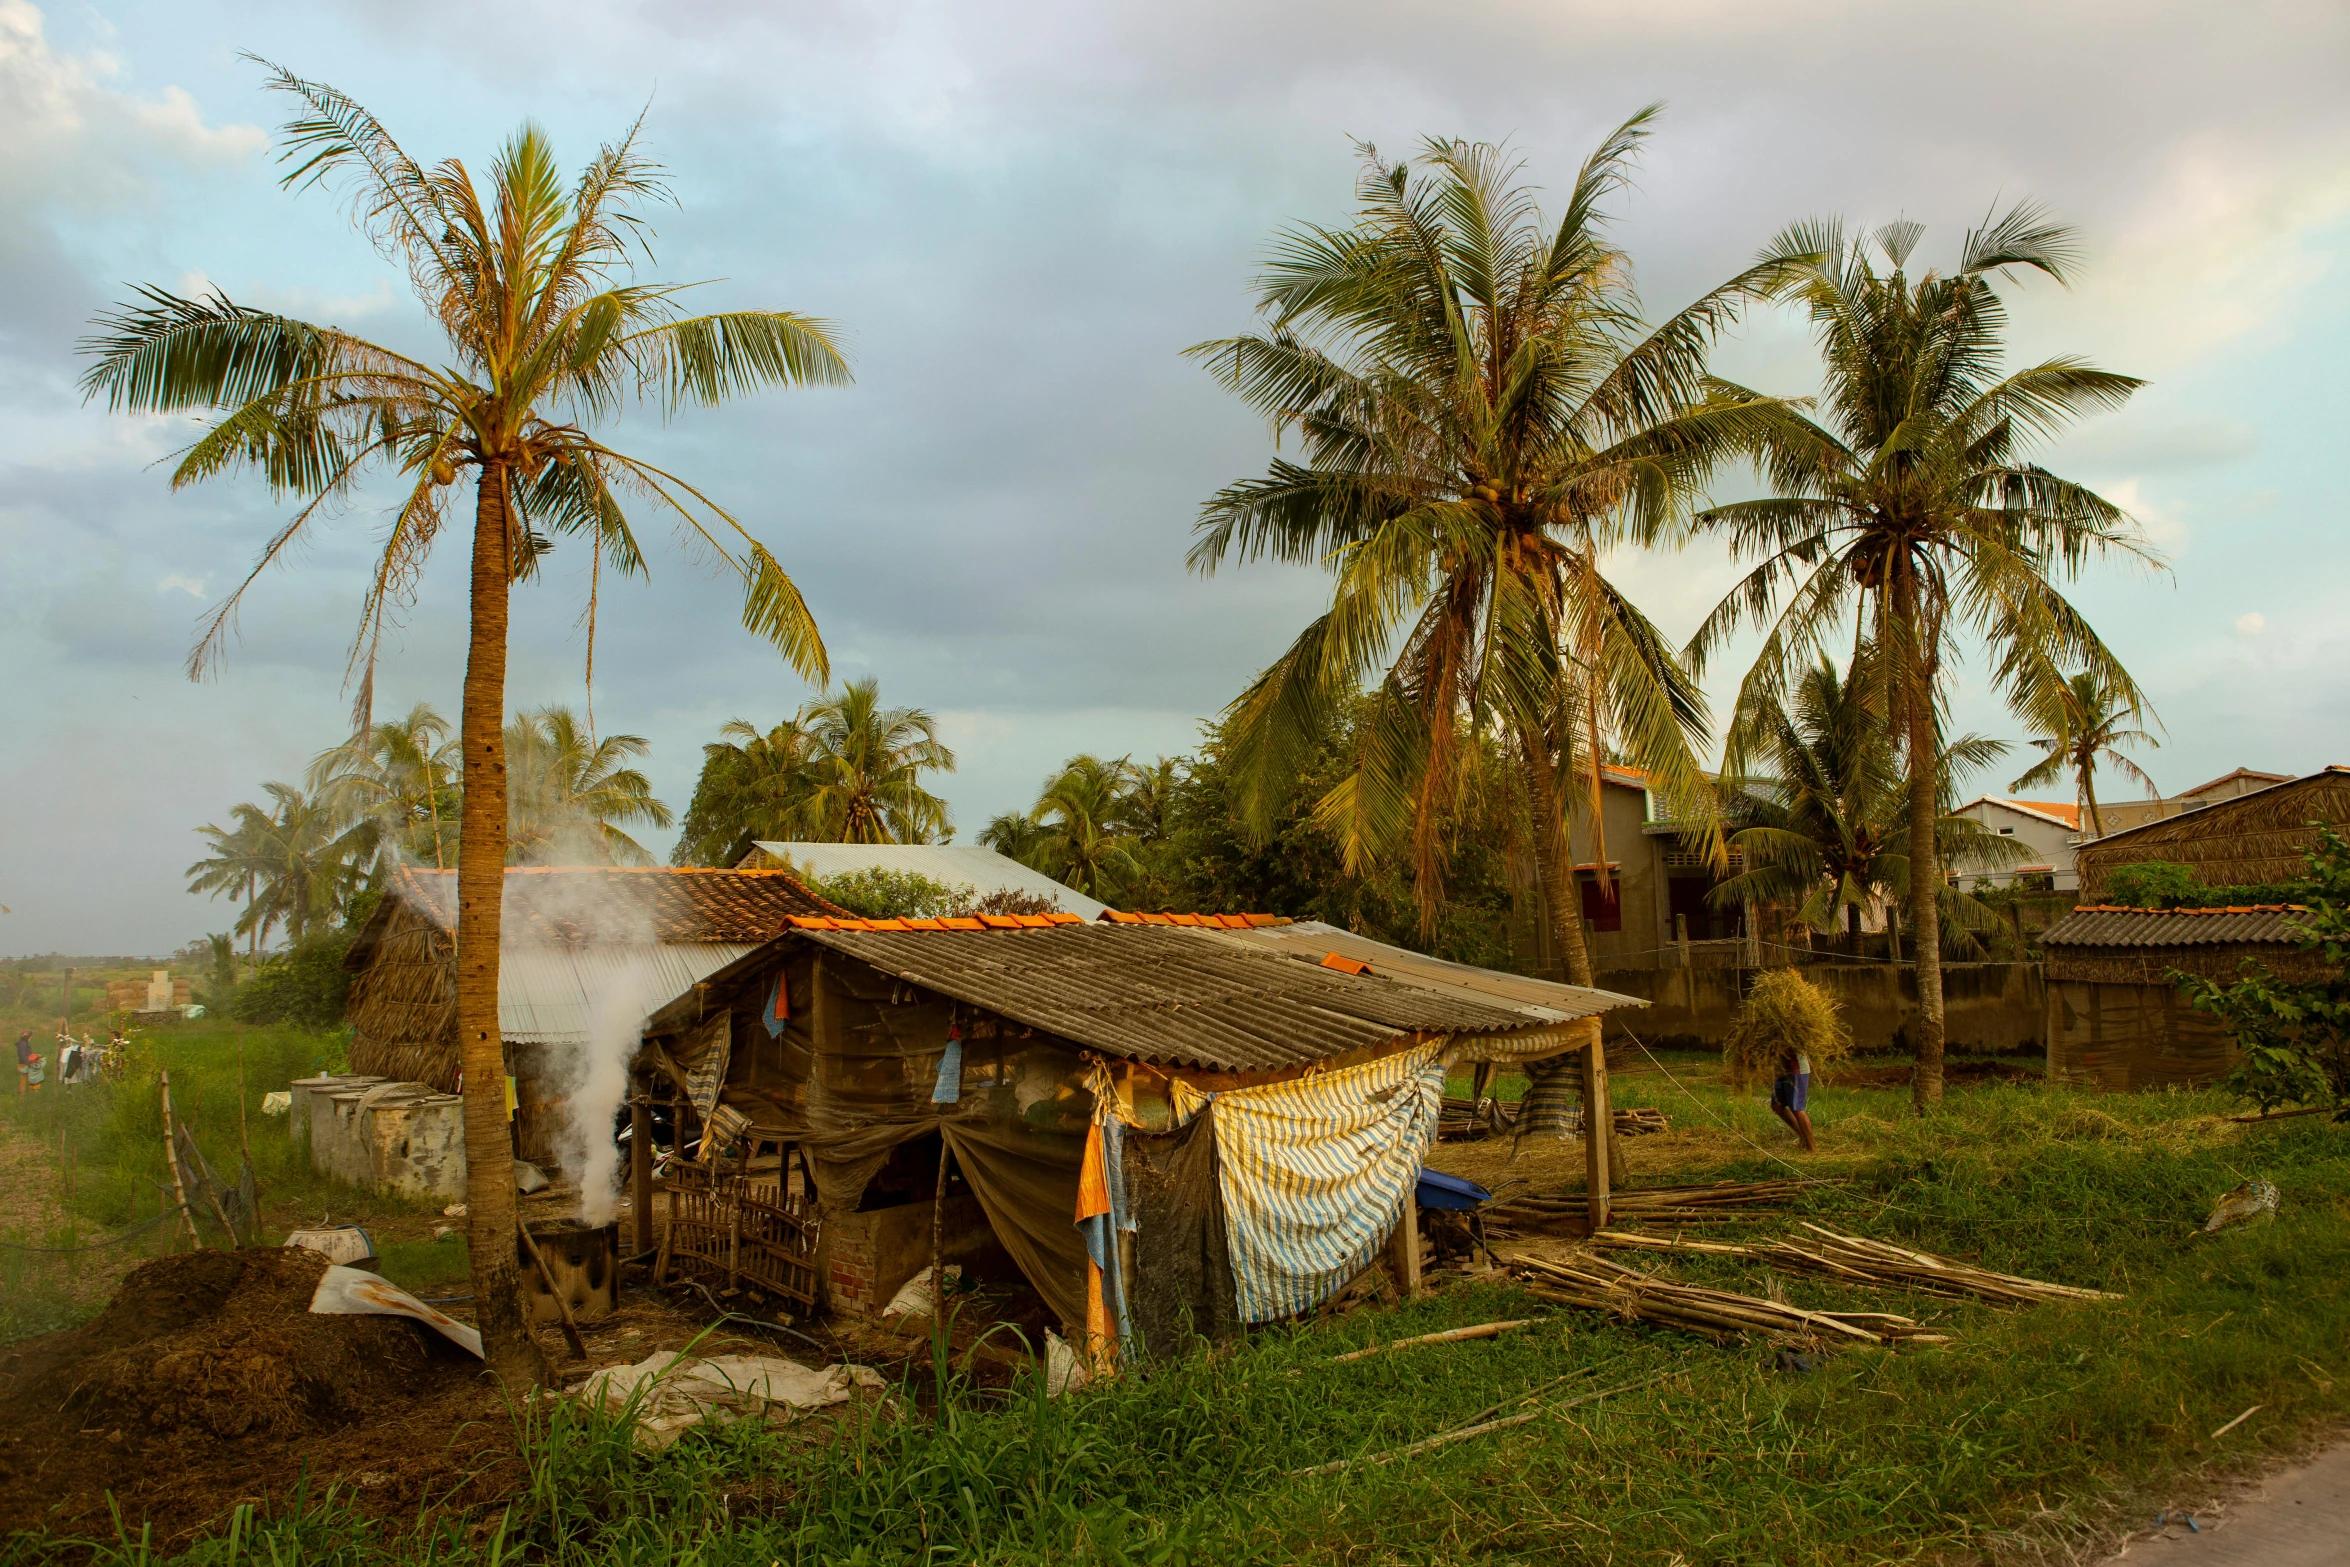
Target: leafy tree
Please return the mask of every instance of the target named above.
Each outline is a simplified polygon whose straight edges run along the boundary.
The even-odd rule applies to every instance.
[[[1193,348],[1225,385],[1302,444],[1302,460],[1278,458],[1264,477],[1226,487],[1205,505],[1190,563],[1200,572],[1259,557],[1326,566],[1335,578],[1331,605],[1233,705],[1225,728],[1240,820],[1263,835],[1334,714],[1369,681],[1377,686],[1352,763],[1314,804],[1353,874],[1396,852],[1412,859],[1412,888],[1432,912],[1447,896],[1441,825],[1456,808],[1467,769],[1487,759],[1463,743],[1492,729],[1505,736],[1535,828],[1531,843],[1570,980],[1590,984],[1567,818],[1579,811],[1597,834],[1601,771],[1612,749],[1648,770],[1674,817],[1712,826],[1714,805],[1694,747],[1708,736],[1704,704],[1667,640],[1603,573],[1610,550],[1661,533],[1719,460],[1758,439],[1771,405],[1706,375],[1710,337],[1786,269],[1778,260],[1735,278],[1652,330],[1642,320],[1627,255],[1604,237],[1604,204],[1622,186],[1653,109],[1612,132],[1584,165],[1555,227],[1542,216],[1517,164],[1496,147],[1431,140],[1414,164],[1386,165],[1367,147],[1355,225],[1288,229],[1257,285],[1266,330]]]
[[[1086,753],[1072,758],[1047,781],[1023,828],[982,840],[1085,895],[1104,902],[1116,902],[1142,872],[1134,853],[1136,845],[1133,790],[1140,780],[1138,772],[1126,758],[1110,761]],[[1022,853],[1003,846],[1016,841]]]
[[[1494,740],[1461,735],[1463,787],[1437,825],[1437,843],[1447,892],[1430,930],[1407,863],[1385,860],[1350,871],[1341,842],[1317,817],[1314,806],[1354,767],[1372,699],[1364,695],[1331,714],[1276,809],[1269,832],[1250,831],[1242,809],[1243,776],[1232,760],[1231,719],[1208,727],[1200,752],[1186,760],[1167,809],[1165,836],[1137,853],[1146,870],[1130,906],[1181,912],[1265,912],[1325,922],[1380,940],[1484,967],[1513,968],[1509,928],[1518,893],[1512,862],[1529,835],[1516,772]]]
[[[460,722],[464,778],[459,850],[457,1027],[463,1044],[474,1303],[492,1368],[507,1379],[538,1380],[545,1366],[522,1321],[514,1242],[515,1209],[497,994],[502,869],[506,860],[504,698],[510,592],[562,537],[584,542],[595,568],[641,574],[645,559],[627,507],[641,500],[666,515],[740,578],[744,621],[811,681],[829,677],[814,619],[776,560],[727,511],[687,480],[605,444],[594,432],[631,404],[649,402],[668,415],[778,385],[845,382],[848,371],[823,322],[782,310],[684,314],[682,285],[636,281],[627,269],[650,236],[636,209],[667,194],[660,170],[640,150],[638,125],[600,153],[567,189],[545,132],[525,124],[493,156],[485,190],[460,160],[420,166],[362,106],[334,89],[272,67],[268,85],[300,105],[283,136],[287,188],[336,187],[347,193],[357,226],[398,263],[447,343],[436,359],[417,358],[344,332],[208,295],[191,299],[151,286],[99,321],[84,389],[116,410],[181,415],[204,409],[222,416],[180,456],[174,487],[248,469],[302,505],[270,538],[246,585],[342,508],[372,468],[389,468],[402,486],[363,605],[351,660],[360,729],[368,726],[376,650],[417,588],[429,550],[450,523],[460,472],[473,479],[468,657]],[[215,609],[189,663],[199,676],[219,657],[244,587]]]
[[[649,779],[641,770],[620,764],[649,752],[644,737],[620,734],[593,739],[567,707],[550,706],[515,716],[505,727],[509,813],[507,852],[509,864],[649,864],[652,857],[624,830],[624,825],[670,826],[675,818],[668,807],[652,795]]]
[[[2083,672],[2045,690],[2034,715],[2048,734],[2029,742],[2046,753],[2044,759],[2010,786],[2018,790],[2042,787],[2071,774],[2081,810],[2081,823],[2091,837],[2103,837],[2102,819],[2095,790],[2095,773],[2100,762],[2144,785],[2150,798],[2160,794],[2152,779],[2122,752],[2127,747],[2159,744],[2145,730],[2128,726],[2137,715],[2134,706],[2120,703],[2095,673]]]
[[[2350,844],[2331,823],[2314,823],[2319,837],[2307,855],[2307,878],[2295,888],[2300,909],[2291,922],[2294,944],[2319,961],[2326,978],[2301,984],[2281,981],[2265,966],[2247,961],[2245,976],[2232,984],[2172,971],[2183,992],[2195,1009],[2209,1013],[2238,1040],[2242,1058],[2224,1085],[2267,1111],[2289,1106],[2337,1108],[2337,1120],[2350,1120]]]
[[[2031,462],[2027,448],[2084,413],[2120,406],[2141,383],[2066,356],[2000,375],[2005,309],[1993,282],[2016,268],[2066,281],[2073,267],[2072,235],[2027,204],[1993,216],[1966,237],[1955,272],[1905,272],[1922,228],[1905,220],[1850,242],[1836,222],[1796,224],[1762,253],[1784,296],[1809,312],[1823,361],[1822,422],[1790,413],[1768,446],[1767,476],[1777,495],[1713,508],[1695,518],[1697,532],[1726,540],[1735,556],[1758,563],[1703,624],[1688,651],[1699,668],[1750,622],[1767,629],[1739,701],[1741,713],[1766,713],[1823,649],[1858,627],[1876,649],[1877,704],[1885,711],[1912,782],[1938,767],[1937,706],[1956,643],[1969,633],[1989,649],[1993,680],[2019,712],[2036,712],[2068,668],[2087,671],[2121,705],[2141,704],[2135,683],[2056,584],[2100,553],[2153,560],[2131,520],[2110,501]],[[1945,1037],[1939,937],[1944,858],[1937,847],[1935,790],[1909,789],[1911,925],[1916,938],[1920,1020],[1913,1097],[1922,1111],[1941,1099]]]
[[[977,836],[981,845],[1034,868],[1039,864],[1046,831],[1031,812],[1003,812],[990,819]]]
[[[979,901],[975,888],[967,884],[949,884],[916,872],[873,867],[810,880],[810,888],[831,902],[858,915],[874,919],[966,916],[976,911]]]
[[[1751,904],[1791,906],[1813,931],[1831,933],[1840,922],[1857,947],[1865,911],[1908,893],[1910,815],[1895,742],[1881,711],[1873,707],[1872,650],[1864,646],[1846,671],[1824,657],[1804,673],[1788,702],[1741,715],[1734,727],[1727,789],[1731,844],[1748,868],[1715,886],[1708,898],[1721,907]],[[2026,851],[1955,811],[1955,779],[2004,753],[1999,742],[1968,734],[1943,745],[1936,826],[1944,863],[1955,866],[2013,864]],[[1940,902],[1958,928],[1986,929],[1995,919],[1978,901],[1946,885]]]
[[[2197,874],[2187,865],[2164,861],[2144,861],[2118,867],[2107,877],[2107,901],[2118,905],[2155,909],[2195,905],[2204,889]]]

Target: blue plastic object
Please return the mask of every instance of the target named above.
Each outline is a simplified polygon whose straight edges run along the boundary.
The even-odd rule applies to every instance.
[[[1471,1211],[1491,1200],[1492,1193],[1468,1180],[1434,1170],[1422,1170],[1417,1182],[1416,1197],[1418,1205],[1424,1208],[1458,1211]]]

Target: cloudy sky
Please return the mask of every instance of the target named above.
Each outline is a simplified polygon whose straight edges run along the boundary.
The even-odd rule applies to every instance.
[[[1346,219],[1359,139],[1398,154],[1427,134],[1510,141],[1554,191],[1604,130],[1652,100],[1670,105],[1618,227],[1659,313],[1734,271],[1783,223],[1810,214],[1923,220],[1935,260],[1995,201],[2033,196],[2081,227],[2088,266],[2075,290],[2031,286],[2016,305],[2018,354],[2080,352],[2153,385],[2047,455],[2131,508],[2173,569],[2095,571],[2077,594],[2155,698],[2169,741],[2148,767],[2168,790],[2244,765],[2289,772],[2350,759],[2340,364],[2350,359],[2350,12],[2337,3],[1990,2],[1963,8],[1795,0],[1765,9],[1721,0],[1109,4],[524,3],[0,3],[0,901],[0,951],[164,951],[234,916],[183,892],[194,829],[338,738],[342,658],[378,513],[361,504],[255,592],[221,677],[197,686],[180,674],[197,615],[236,582],[279,512],[251,482],[172,495],[157,464],[192,428],[82,407],[73,343],[134,282],[200,287],[431,351],[399,275],[355,236],[332,200],[278,189],[255,52],[353,92],[423,160],[487,155],[525,117],[545,124],[574,164],[642,110],[680,204],[658,214],[659,276],[709,280],[713,304],[792,307],[841,323],[857,384],[614,433],[704,483],[776,551],[818,612],[838,672],[935,711],[963,763],[946,788],[966,837],[1072,751],[1173,753],[1312,612],[1314,579],[1262,568],[1200,581],[1181,562],[1201,499],[1265,462],[1268,434],[1179,352],[1250,323],[1250,272],[1279,224]],[[596,694],[600,727],[648,736],[657,790],[682,807],[705,739],[730,716],[772,723],[810,694],[735,623],[731,585],[675,551],[606,600]],[[518,603],[510,703],[578,702],[584,561],[564,556]],[[379,701],[455,709],[462,644],[462,551],[450,549],[428,577]],[[1622,561],[1623,580],[1670,630],[1687,633],[1729,580],[1725,561],[1699,551]],[[1799,322],[1761,318],[1720,355],[1726,371],[1774,392],[1807,392],[1815,372]],[[1964,721],[2012,737],[2013,723],[1969,692]]]

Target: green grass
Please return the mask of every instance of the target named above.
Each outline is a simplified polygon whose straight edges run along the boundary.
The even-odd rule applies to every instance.
[[[1848,1563],[1970,1557],[2002,1543],[2082,1544],[2135,1488],[2194,1467],[2281,1453],[2350,1406],[2350,1130],[2313,1118],[2248,1129],[2215,1120],[2232,1107],[2208,1095],[2094,1096],[2034,1086],[1957,1089],[1934,1120],[1904,1118],[1899,1090],[1823,1094],[1823,1138],[1855,1182],[1811,1195],[1805,1213],[2015,1272],[2125,1291],[2127,1300],[2007,1311],[1796,1278],[1778,1283],[1792,1301],[1903,1309],[1953,1334],[1949,1348],[1840,1352],[1811,1374],[1780,1373],[1761,1343],[1720,1344],[1570,1313],[1512,1335],[1333,1367],[1320,1363],[1344,1347],[1546,1309],[1502,1285],[1467,1286],[1392,1311],[1258,1333],[1234,1352],[1165,1366],[1069,1401],[926,1386],[909,1390],[941,1415],[871,1422],[826,1445],[750,1428],[691,1435],[658,1457],[634,1452],[622,1432],[554,1405],[530,1431],[531,1481],[499,1516],[367,1522],[317,1493],[187,1552],[186,1562],[487,1563],[512,1557],[586,1564],[690,1559],[716,1567],[780,1564],[1574,1561]],[[1306,1480],[1289,1471],[1415,1441],[1564,1375],[1563,1395],[1661,1376],[1662,1383],[1395,1465]],[[2197,1238],[2210,1199],[2252,1174],[2276,1181],[2285,1196],[2280,1223]],[[1724,1133],[1725,1158],[1690,1178],[1771,1172],[1773,1162]],[[1774,1124],[1759,1105],[1691,1083],[1761,1141]],[[1771,1276],[1721,1263],[1674,1271],[1760,1293]],[[64,1556],[66,1544],[26,1539],[0,1551],[0,1564]],[[2208,1434],[2255,1402],[2265,1410],[2216,1443]],[[135,1546],[99,1544],[98,1561],[144,1562]]]
[[[300,1077],[341,1067],[346,1046],[342,1035],[205,1020],[162,1025],[135,1033],[129,1059],[115,1082],[64,1087],[53,1081],[29,1096],[0,1095],[0,1121],[11,1138],[30,1139],[48,1154],[50,1193],[64,1220],[40,1230],[0,1224],[0,1343],[70,1324],[99,1305],[86,1287],[116,1255],[154,1256],[168,1243],[170,1225],[153,1227],[116,1252],[51,1254],[22,1250],[27,1246],[83,1246],[122,1232],[163,1212],[170,1178],[163,1151],[160,1074],[169,1069],[175,1114],[186,1120],[216,1174],[233,1182],[243,1149],[249,1146],[262,1201],[265,1239],[275,1239],[291,1228],[327,1221],[416,1228],[438,1208],[352,1188],[314,1173],[283,1117],[262,1114],[261,1098]],[[442,1285],[466,1275],[464,1243],[379,1237],[387,1275],[410,1287]],[[216,1223],[198,1215],[207,1243],[221,1243]],[[68,1154],[74,1169],[69,1201],[61,1168]]]

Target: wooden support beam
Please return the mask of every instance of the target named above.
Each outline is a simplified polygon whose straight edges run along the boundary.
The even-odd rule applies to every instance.
[[[1391,1235],[1391,1252],[1396,1280],[1405,1298],[1416,1299],[1424,1295],[1420,1262],[1420,1238],[1417,1214],[1416,1192],[1408,1192],[1400,1219]]]
[[[633,1081],[630,1108],[631,1169],[630,1175],[633,1239],[632,1252],[640,1256],[653,1247],[652,1136],[648,1082],[639,1076]]]
[[[1584,1140],[1589,1223],[1594,1233],[1609,1224],[1611,1187],[1609,1154],[1612,1137],[1612,1110],[1604,1052],[1598,1021],[1591,1021],[1592,1037],[1583,1058]]]

